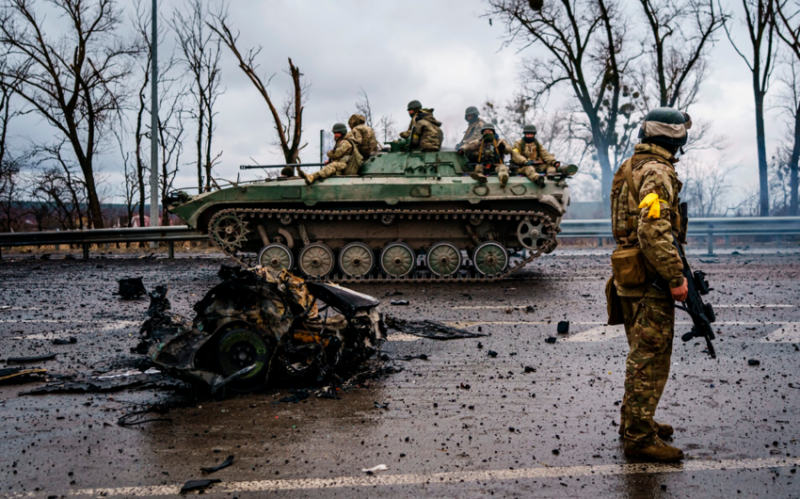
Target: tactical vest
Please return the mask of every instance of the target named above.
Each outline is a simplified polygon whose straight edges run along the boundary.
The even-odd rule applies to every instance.
[[[477,163],[485,164],[494,166],[496,164],[502,163],[502,157],[498,151],[497,140],[493,139],[492,143],[486,143],[486,141],[482,140],[478,155]]]
[[[671,162],[659,155],[645,153],[636,154],[624,162],[615,174],[612,182],[611,201],[612,225],[612,234],[617,244],[621,246],[638,246],[638,227],[641,214],[639,194],[640,186],[635,183],[633,172],[647,162],[656,162],[673,167]],[[680,203],[677,190],[670,206],[671,218],[671,223],[675,236],[682,240],[680,216],[678,207]]]
[[[535,161],[537,160],[541,160],[542,155],[541,154],[540,143],[535,138],[533,143],[529,143],[525,142],[523,138],[522,143],[524,148],[526,159]],[[536,155],[536,158],[531,157],[531,154],[535,151]],[[532,145],[535,149],[529,149]]]

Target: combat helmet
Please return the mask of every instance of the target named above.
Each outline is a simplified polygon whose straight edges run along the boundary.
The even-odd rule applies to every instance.
[[[688,140],[688,131],[692,125],[691,117],[686,113],[682,112],[670,107],[659,107],[648,112],[644,118],[638,137],[652,143],[671,146],[682,146],[686,144]]]
[[[536,134],[537,130],[536,126],[532,124],[528,124],[523,127],[523,134],[527,134],[529,133]]]
[[[476,106],[470,106],[466,109],[465,114],[465,119],[470,115],[474,115],[477,117],[479,116],[479,112]]]
[[[422,104],[417,100],[413,100],[408,103],[407,109],[408,111],[420,109],[422,108]]]
[[[491,123],[486,123],[482,126],[481,131],[481,132],[488,131],[486,130],[490,130],[494,133],[496,133],[495,125]]]
[[[347,134],[348,131],[346,125],[342,123],[337,123],[333,125],[332,129],[332,133],[340,133],[343,135]]]

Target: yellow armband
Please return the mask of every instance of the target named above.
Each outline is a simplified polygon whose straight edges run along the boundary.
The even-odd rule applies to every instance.
[[[519,149],[515,148],[511,150],[513,151],[511,152],[520,153]]]
[[[639,208],[644,208],[649,207],[648,218],[660,218],[660,202],[668,203],[662,199],[660,199],[656,193],[650,193],[643,199],[639,205]]]

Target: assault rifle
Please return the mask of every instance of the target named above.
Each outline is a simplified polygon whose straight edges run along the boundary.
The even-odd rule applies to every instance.
[[[255,169],[269,169],[273,168],[298,167],[310,167],[323,166],[327,163],[298,163],[294,164],[285,164],[263,165],[240,165],[240,170]]]
[[[708,352],[713,360],[717,357],[712,341],[716,338],[711,325],[716,319],[712,305],[703,302],[702,296],[708,294],[712,289],[706,279],[706,274],[699,270],[692,272],[683,247],[688,221],[688,214],[687,203],[681,203],[679,208],[682,228],[682,238],[680,242],[673,234],[673,244],[676,248],[683,264],[683,274],[688,286],[688,294],[686,300],[676,307],[688,313],[692,320],[693,326],[690,332],[686,333],[681,337],[684,342],[701,337],[705,339]]]

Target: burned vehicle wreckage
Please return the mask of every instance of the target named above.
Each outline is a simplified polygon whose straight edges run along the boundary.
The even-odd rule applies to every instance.
[[[223,265],[219,273],[222,282],[211,289],[194,307],[196,315],[193,322],[168,312],[167,287],[160,286],[150,293],[151,301],[147,319],[141,329],[143,341],[139,348],[160,369],[170,375],[196,385],[208,386],[213,394],[224,387],[241,392],[257,390],[270,382],[293,380],[320,385],[337,383],[375,354],[386,333],[376,299],[336,285],[306,282],[285,271],[275,276],[266,269],[245,269]]]

